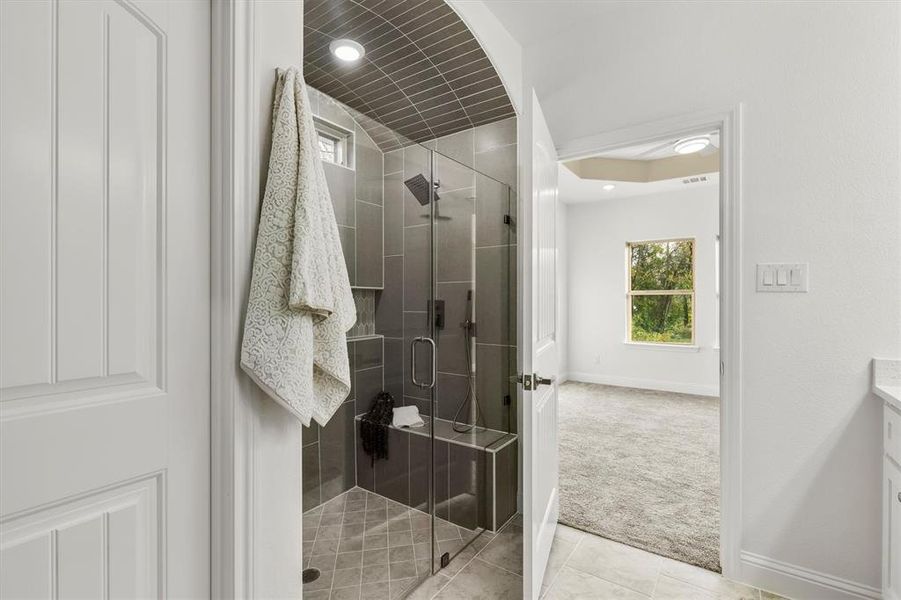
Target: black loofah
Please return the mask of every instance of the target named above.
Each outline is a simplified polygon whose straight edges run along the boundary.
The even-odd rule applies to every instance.
[[[361,435],[364,452],[371,457],[372,466],[377,459],[388,459],[388,428],[393,419],[394,398],[389,392],[382,391],[374,398],[367,413],[361,418]]]

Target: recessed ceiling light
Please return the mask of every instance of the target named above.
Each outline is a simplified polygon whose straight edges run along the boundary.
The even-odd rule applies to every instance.
[[[605,191],[610,191],[614,189],[615,189],[616,186],[613,184],[606,184],[602,186],[602,189]]]
[[[711,143],[709,137],[705,135],[682,139],[676,142],[673,148],[676,153],[681,154],[689,154],[697,152],[707,147]]]
[[[357,42],[349,39],[336,39],[329,44],[329,48],[332,54],[342,61],[351,62],[358,60],[365,54],[365,50],[363,46]]]

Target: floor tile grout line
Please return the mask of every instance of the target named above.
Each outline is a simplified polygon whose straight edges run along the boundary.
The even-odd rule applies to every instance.
[[[334,590],[335,573],[337,569],[337,557],[343,537],[343,518],[346,511],[346,501],[347,503],[346,492],[338,496],[344,496],[342,499],[341,525],[340,525],[338,541],[335,550],[335,559],[331,574],[331,579],[329,591],[329,598]]]
[[[581,544],[584,538],[584,534],[579,537],[579,538],[575,543],[571,551],[552,578],[548,585],[547,589],[547,593],[549,593],[560,574],[567,565],[574,554]]]
[[[650,596],[626,584],[610,580],[595,573],[589,572],[576,566],[569,564],[571,559],[575,554],[576,549],[581,545],[584,540],[591,536],[606,540],[606,538],[585,532],[581,532],[582,534],[576,547],[562,566],[558,574],[564,567],[568,567],[579,572],[601,580],[649,598],[653,598],[653,592],[656,591],[657,582],[662,572],[662,569],[658,569],[654,587]],[[550,586],[547,591],[550,591]]]
[[[513,575],[522,579],[523,575],[510,570],[506,568],[496,564],[485,558],[480,558],[477,556],[473,559],[477,558],[481,561],[491,566]]]
[[[580,568],[576,566],[570,566],[570,568],[580,572],[581,573],[589,575],[596,578],[615,585],[621,587],[625,588],[633,592],[641,595],[646,596],[648,595],[630,586],[623,583],[617,582],[601,576],[595,573],[590,572]],[[656,587],[656,579],[655,581],[655,589]],[[658,574],[659,577],[659,571]]]
[[[681,563],[681,561],[676,561],[676,559],[669,559],[691,567],[699,569],[713,574],[717,576],[725,582],[744,586],[753,589],[761,596],[762,589],[727,578],[720,573],[716,573],[688,563]],[[714,594],[718,593],[717,591],[694,582],[690,581],[685,577],[681,577],[676,573],[665,573],[662,568],[660,574],[684,583]]]
[[[655,598],[658,585],[663,574],[662,569],[658,571],[657,576],[654,583],[654,587],[652,588],[650,596],[652,599]]]

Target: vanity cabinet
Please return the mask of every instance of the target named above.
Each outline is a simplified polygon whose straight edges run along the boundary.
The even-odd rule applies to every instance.
[[[901,600],[901,411],[895,410],[892,406],[886,405],[884,423],[885,435],[884,477],[883,550],[883,600]]]

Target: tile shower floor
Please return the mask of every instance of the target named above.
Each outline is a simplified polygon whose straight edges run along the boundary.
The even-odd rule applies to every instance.
[[[304,567],[317,567],[322,573],[317,581],[304,585],[304,600],[347,599],[478,600],[517,600],[522,598],[522,523],[519,514],[496,534],[484,532],[437,574],[429,576],[429,515],[356,487],[321,506],[304,514]],[[682,600],[785,600],[780,596],[725,579],[718,574],[596,536],[559,524],[542,589],[542,598],[549,600]],[[435,528],[440,552],[457,552],[474,533],[439,519]]]
[[[317,568],[321,574],[316,581],[304,584],[304,600],[345,599],[391,599],[402,598],[430,574],[430,548],[431,525],[430,515],[356,487],[303,514],[303,568]],[[476,533],[441,519],[436,519],[436,536],[440,553],[449,552],[452,556]]]

